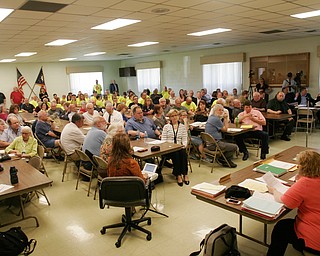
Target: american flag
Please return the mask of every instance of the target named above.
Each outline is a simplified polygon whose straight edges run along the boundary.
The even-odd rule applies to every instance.
[[[29,84],[27,82],[18,69],[17,67],[17,77],[18,89],[20,93],[24,96],[23,87],[25,84]]]

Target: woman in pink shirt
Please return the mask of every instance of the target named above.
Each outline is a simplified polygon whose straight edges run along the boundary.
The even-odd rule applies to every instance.
[[[269,188],[269,192],[273,193],[276,200],[285,204],[285,206],[291,209],[298,208],[296,219],[285,219],[278,222],[274,227],[271,238],[271,244],[268,251],[268,256],[284,255],[288,244],[291,243],[295,249],[301,252],[306,251],[320,256],[320,195],[319,191],[320,185],[320,154],[311,150],[302,151],[298,156],[298,163],[299,161],[298,174],[296,177],[296,183],[292,186],[283,194],[282,194],[273,188]]]

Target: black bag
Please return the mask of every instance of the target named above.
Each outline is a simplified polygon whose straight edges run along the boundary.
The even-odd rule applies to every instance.
[[[32,239],[28,242],[28,238],[26,235],[21,229],[21,227],[14,227],[4,232],[0,232],[0,255],[9,256],[16,256],[20,254],[24,255],[28,255],[32,253],[34,251],[36,244],[36,240]]]
[[[3,161],[11,160],[11,157],[7,154],[3,154],[5,155],[0,156],[0,162],[5,162]]]
[[[194,256],[199,255],[204,246],[203,256],[240,256],[240,252],[238,251],[237,244],[236,229],[227,225],[228,224],[224,224],[213,230],[204,237],[206,238],[202,240],[200,244],[200,250],[192,253],[191,252],[190,256]]]
[[[233,185],[227,189],[225,193],[225,198],[244,198],[246,199],[250,197],[251,195],[251,193],[249,189],[236,185]]]

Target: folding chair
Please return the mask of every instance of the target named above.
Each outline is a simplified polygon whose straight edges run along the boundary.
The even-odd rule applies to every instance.
[[[43,146],[45,153],[50,153],[55,161],[58,163],[60,163],[55,156],[56,151],[55,153],[54,148],[47,148],[39,138],[35,132],[34,135],[34,136],[37,140],[40,145]]]
[[[93,156],[93,158],[96,164],[98,170],[98,174],[97,181],[94,194],[94,200],[96,199],[96,195],[98,188],[99,190],[99,185],[100,185],[103,179],[99,174],[99,169],[103,170],[107,170],[108,163],[102,158],[97,156]]]
[[[219,146],[215,139],[209,134],[204,132],[201,132],[201,137],[203,141],[205,146],[204,149],[204,153],[205,155],[213,158],[213,163],[217,161],[216,160],[217,156],[222,156],[227,164],[228,164],[231,169],[231,167],[229,163]],[[199,163],[199,168],[201,163],[202,158],[200,158]],[[213,167],[214,165],[212,163],[211,174],[213,171]],[[208,149],[208,147],[210,147],[215,148],[212,150]]]
[[[308,129],[308,125],[311,124],[310,131],[311,132],[312,132],[312,128],[315,128],[315,120],[313,111],[310,109],[304,109],[306,108],[300,109],[298,107],[297,114],[296,126],[296,130],[297,132],[298,124],[303,123],[307,125],[307,129]]]
[[[72,163],[71,162],[75,163],[75,161],[68,156],[60,141],[59,140],[59,145],[64,155],[64,166],[62,176],[62,182],[64,182],[64,178],[65,176],[68,163]]]

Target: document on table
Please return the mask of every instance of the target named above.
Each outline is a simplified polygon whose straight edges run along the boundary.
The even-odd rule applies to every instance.
[[[14,187],[15,186],[3,184],[0,184],[0,193],[5,191],[9,189]]]
[[[262,176],[263,180],[266,182],[267,186],[275,188],[278,191],[283,194],[287,191],[289,187],[284,185],[278,180],[269,172],[268,172]]]
[[[139,150],[143,150],[146,148],[135,146],[133,148],[134,152],[138,152]]]
[[[206,125],[206,122],[196,122],[189,124],[194,127],[202,127]]]
[[[251,190],[258,191],[263,193],[268,191],[267,185],[265,183],[251,179],[247,179],[237,185],[250,189],[248,190]]]
[[[227,132],[239,132],[243,130],[244,129],[238,128],[229,128],[228,127]]]
[[[216,185],[205,182],[198,184],[192,187],[192,189],[204,192],[209,194],[216,195],[225,190],[226,186],[220,185]]]
[[[162,144],[163,143],[167,141],[155,140],[151,140],[153,141],[147,141],[147,144],[154,145]]]

